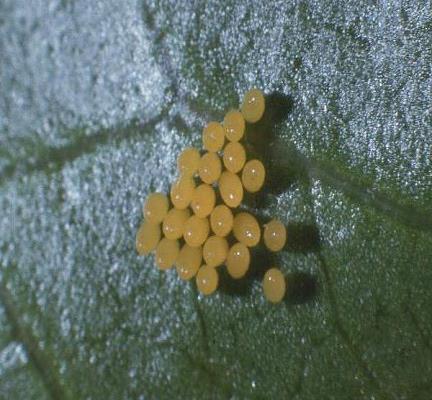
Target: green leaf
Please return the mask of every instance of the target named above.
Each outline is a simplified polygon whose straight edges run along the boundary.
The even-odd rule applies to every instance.
[[[0,389],[0,398],[71,399],[168,398],[429,399],[432,386],[432,271],[431,62],[432,9],[431,5],[315,2],[199,2],[153,1],[143,3],[100,1],[89,7],[81,0],[40,6],[17,1],[0,5],[0,47],[2,51],[0,114],[2,145],[0,152]],[[288,248],[269,259],[256,252],[253,266],[260,271],[277,264],[288,278],[289,298],[274,306],[264,300],[259,279],[223,283],[219,293],[204,299],[192,284],[179,281],[174,270],[162,273],[156,269],[153,257],[138,257],[133,246],[144,199],[152,190],[167,190],[175,175],[176,156],[187,145],[200,146],[200,134],[205,121],[222,117],[252,87],[262,87],[270,100],[265,121],[248,131],[250,145],[267,163],[270,184],[262,195],[249,198],[246,206],[261,218],[278,217],[288,226]]]

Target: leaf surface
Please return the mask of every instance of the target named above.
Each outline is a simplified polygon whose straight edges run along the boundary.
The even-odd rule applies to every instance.
[[[432,218],[431,117],[432,13],[431,4],[303,2],[260,2],[96,1],[91,7],[85,1],[56,1],[30,6],[24,0],[0,4],[0,48],[2,52],[0,115],[1,146],[0,157],[0,305],[0,398],[70,399],[168,398],[429,399],[432,386],[432,295]],[[278,217],[288,226],[288,249],[267,261],[279,266],[288,277],[288,287],[296,296],[275,307],[264,300],[259,279],[228,286],[209,298],[199,296],[194,285],[180,282],[174,270],[163,274],[154,267],[154,257],[140,258],[135,254],[134,241],[144,199],[153,190],[167,191],[175,175],[176,156],[186,145],[200,146],[201,129],[207,120],[223,118],[224,112],[238,105],[242,95],[251,87],[260,87],[287,111],[283,118],[272,117],[262,128],[254,148],[268,161],[271,184],[266,193],[247,205],[261,218]]]

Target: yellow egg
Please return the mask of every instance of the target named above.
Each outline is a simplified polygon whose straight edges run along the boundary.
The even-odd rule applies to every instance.
[[[210,185],[206,184],[200,184],[195,190],[192,199],[191,203],[191,207],[196,216],[200,218],[204,218],[210,215],[214,208],[215,207],[216,197],[214,190]]]
[[[270,251],[276,252],[281,250],[285,246],[286,240],[286,229],[284,225],[280,221],[273,219],[268,223],[264,225],[263,239],[266,246]]]
[[[144,217],[148,222],[156,224],[161,223],[168,211],[169,206],[169,202],[167,196],[161,193],[151,193],[148,197],[145,203],[143,210]]]
[[[144,255],[149,253],[156,248],[159,242],[161,237],[160,226],[159,224],[154,224],[147,221],[144,221],[141,225],[136,235],[136,248],[139,255]]]
[[[224,149],[223,160],[225,166],[227,170],[233,173],[238,173],[243,167],[246,161],[246,153],[243,145],[237,142],[228,143]]]
[[[255,159],[247,162],[244,167],[242,173],[242,182],[244,187],[247,192],[253,193],[258,192],[262,187],[264,183],[265,179],[265,170],[264,166],[261,161]]]
[[[202,245],[206,240],[208,236],[209,232],[209,223],[207,218],[200,218],[196,215],[192,215],[186,222],[184,226],[183,236],[185,241],[189,246],[193,247],[197,247]]]
[[[256,89],[252,89],[245,94],[241,108],[241,112],[244,118],[247,122],[254,123],[260,120],[265,110],[265,99],[263,94],[261,90]]]
[[[215,207],[210,216],[210,224],[211,228],[216,235],[222,237],[227,236],[231,232],[233,224],[233,215],[231,211],[227,206],[222,204]]]
[[[245,121],[242,113],[236,110],[230,110],[225,116],[223,123],[225,130],[225,134],[228,140],[232,142],[237,142],[243,137],[245,129]]]
[[[195,276],[199,269],[201,265],[202,261],[202,247],[191,247],[185,244],[180,251],[176,261],[176,269],[179,276],[183,280],[189,280]]]
[[[201,293],[205,295],[209,295],[213,293],[217,289],[219,280],[218,273],[216,269],[207,265],[203,265],[199,270],[196,276],[196,282],[198,289]]]
[[[192,178],[188,176],[182,176],[171,186],[170,197],[173,204],[175,208],[180,209],[186,209],[190,204],[195,187],[195,184]]]
[[[179,242],[176,240],[171,240],[164,237],[159,243],[156,249],[156,255],[155,259],[158,266],[161,270],[166,270],[172,267],[176,260],[179,253]]]
[[[203,141],[203,145],[204,149],[210,152],[216,152],[222,149],[225,139],[225,134],[224,129],[220,123],[212,121],[207,124],[203,131],[203,136],[202,134]]]
[[[286,290],[286,284],[285,277],[279,269],[275,268],[270,268],[265,274],[263,281],[263,288],[264,294],[267,300],[273,303],[278,303],[284,298]]]
[[[190,216],[190,212],[188,209],[182,210],[176,209],[174,208],[169,211],[163,221],[162,228],[163,226],[163,232],[166,238],[171,240],[175,240],[181,238],[183,234],[184,228],[186,222]]]
[[[182,151],[179,156],[177,160],[177,166],[179,171],[181,175],[190,176],[194,176],[197,172],[200,159],[200,154],[197,148],[189,147]]]
[[[243,187],[240,179],[237,175],[233,173],[228,171],[224,171],[221,175],[218,183],[220,192],[222,199],[227,206],[234,208],[239,206],[243,198]]]
[[[250,214],[246,212],[242,212],[234,216],[233,228],[233,232],[236,239],[240,242],[244,244],[249,247],[255,246],[259,243],[261,234],[259,225],[255,217]]]
[[[208,184],[212,184],[218,180],[221,174],[222,168],[222,164],[219,157],[216,153],[208,152],[201,157],[199,165],[199,175],[202,181]]]
[[[242,243],[235,243],[229,250],[226,262],[227,270],[231,277],[235,279],[239,279],[243,277],[249,269],[250,261],[250,253],[248,247]]]
[[[227,256],[228,250],[229,248],[228,243],[225,238],[217,236],[210,236],[205,243],[203,247],[203,256],[204,260],[208,266],[215,267],[223,264]]]

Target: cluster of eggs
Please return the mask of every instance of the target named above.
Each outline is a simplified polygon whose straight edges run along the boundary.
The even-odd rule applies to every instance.
[[[160,270],[167,270],[175,266],[179,277],[184,280],[195,278],[198,289],[204,295],[212,294],[217,288],[219,283],[218,267],[225,265],[230,276],[234,279],[240,279],[246,275],[251,261],[250,248],[258,245],[261,239],[261,227],[253,215],[245,211],[234,212],[242,203],[244,192],[256,193],[263,187],[266,173],[263,163],[257,159],[247,160],[246,150],[242,143],[247,123],[254,123],[260,120],[265,110],[265,97],[259,89],[253,89],[245,94],[240,110],[231,110],[226,114],[222,123],[211,121],[204,127],[202,136],[203,146],[203,155],[197,148],[186,148],[179,156],[177,162],[179,177],[171,186],[169,197],[161,193],[151,193],[144,204],[143,213],[145,219],[138,230],[136,238],[136,247],[139,254],[144,255],[155,250],[155,260]],[[263,281],[263,293],[269,301],[276,303],[284,299],[286,288],[285,277],[278,268],[271,268],[266,271]],[[263,242],[268,249],[273,252],[281,251],[286,241],[286,228],[280,221],[274,219],[263,226]]]

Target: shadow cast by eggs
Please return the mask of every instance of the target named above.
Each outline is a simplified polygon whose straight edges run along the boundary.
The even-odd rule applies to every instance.
[[[261,283],[267,270],[280,264],[277,253],[272,253],[263,246],[258,246],[250,249],[250,253],[251,259],[249,268],[245,276],[239,279],[233,279],[228,272],[226,266],[219,267],[219,288],[223,293],[234,296],[247,296],[250,294],[252,285],[255,280]],[[294,252],[305,253],[317,251],[320,246],[319,232],[317,226],[312,224],[290,223],[286,225],[287,231],[287,242],[283,250],[289,252]],[[316,282],[315,278],[309,275],[301,273],[288,274],[290,285],[294,286],[290,292],[289,301],[295,304],[303,302],[315,295],[316,289]],[[261,226],[267,221],[259,219]]]
[[[256,203],[261,203],[268,193],[275,194],[279,194],[285,191],[297,180],[306,175],[304,164],[295,148],[292,148],[287,145],[281,146],[281,141],[278,140],[277,129],[278,125],[286,121],[294,106],[293,100],[291,96],[276,91],[266,96],[266,108],[261,120],[253,124],[247,124],[246,131],[248,153],[262,161],[266,168],[266,183],[261,192],[256,197]]]
[[[246,124],[246,150],[250,157],[259,159],[263,162],[266,169],[266,182],[262,190],[257,193],[245,193],[244,204],[255,209],[264,208],[268,194],[279,194],[287,190],[293,183],[308,177],[304,160],[299,152],[294,147],[284,143],[282,139],[277,137],[277,126],[287,119],[293,108],[293,101],[291,97],[278,91],[266,96],[266,109],[261,120],[254,124]],[[269,251],[263,245],[251,249],[251,260],[249,269],[245,276],[240,279],[233,279],[229,274],[225,266],[220,268],[219,279],[219,289],[224,293],[231,296],[250,296],[254,282],[262,282],[265,274],[269,269],[280,264],[280,260],[277,254]],[[320,246],[320,236],[317,226],[313,224],[295,223],[286,224],[287,232],[287,242],[283,250],[289,252],[307,253],[317,251]],[[317,296],[318,286],[316,277],[307,273],[297,272],[286,274],[287,288],[287,294],[283,301],[291,305],[303,304],[313,300]],[[265,223],[267,218],[256,216],[261,226]]]
[[[295,273],[290,273],[286,275],[287,289],[287,294],[284,300],[285,303],[291,305],[298,305],[306,303],[312,301],[316,297],[318,290],[318,285],[316,277],[310,274],[301,272],[297,272]]]
[[[229,274],[225,266],[221,266],[219,269],[219,285],[218,290],[225,294],[231,296],[235,296],[244,297],[250,295],[251,291],[251,282],[247,276],[239,279],[233,279]]]
[[[223,293],[235,297],[245,297],[250,296],[254,281],[262,282],[266,271],[272,267],[272,258],[270,253],[261,252],[256,256],[256,261],[252,262],[248,273],[240,279],[233,279],[229,274],[225,266],[219,268],[219,290]],[[308,273],[299,272],[285,274],[287,285],[287,293],[283,301],[286,305],[300,305],[314,300],[318,293],[318,282],[316,277]]]
[[[257,122],[252,124],[247,123],[246,130],[247,143],[252,147],[252,151],[257,153],[266,159],[266,152],[273,141],[275,137],[275,128],[277,124],[286,120],[293,107],[293,101],[290,96],[279,92],[274,92],[265,96],[266,105],[264,113],[261,119]]]
[[[292,97],[283,93],[278,91],[275,91],[265,96],[266,106],[266,112],[264,113],[263,120],[265,121],[266,119],[270,120],[274,124],[281,122],[287,119],[288,116],[292,110],[294,105]]]
[[[261,282],[267,270],[274,264],[272,254],[265,249],[260,247],[250,249],[251,253],[251,260],[249,268],[245,276],[239,279],[233,279],[229,274],[225,266],[221,267],[219,271],[219,290],[226,294],[234,296],[246,296],[250,294],[253,282],[257,281]]]
[[[316,224],[310,223],[311,224],[303,223],[290,222],[285,225],[287,234],[286,243],[282,250],[287,252],[298,253],[306,253],[315,252],[320,249],[320,243],[321,245],[319,230]],[[262,241],[262,245],[251,249],[251,262],[250,273],[254,276],[261,274],[262,267],[258,265],[265,264],[274,263],[277,253],[269,252]],[[273,218],[255,213],[255,217],[261,227],[263,227]],[[246,207],[240,207],[238,211],[250,212]],[[235,243],[234,236],[230,245]],[[264,275],[265,271],[263,272],[261,277]]]
[[[284,250],[291,252],[298,252],[302,253],[313,252],[319,250],[320,246],[320,238],[319,231],[316,225],[314,224],[288,223],[286,226],[287,234],[287,242],[284,248]]]
[[[250,266],[248,272],[248,277],[251,281],[255,280],[256,281],[262,281],[267,270],[271,268],[275,264],[274,255],[264,247],[260,247],[262,246],[251,249],[251,259]]]

